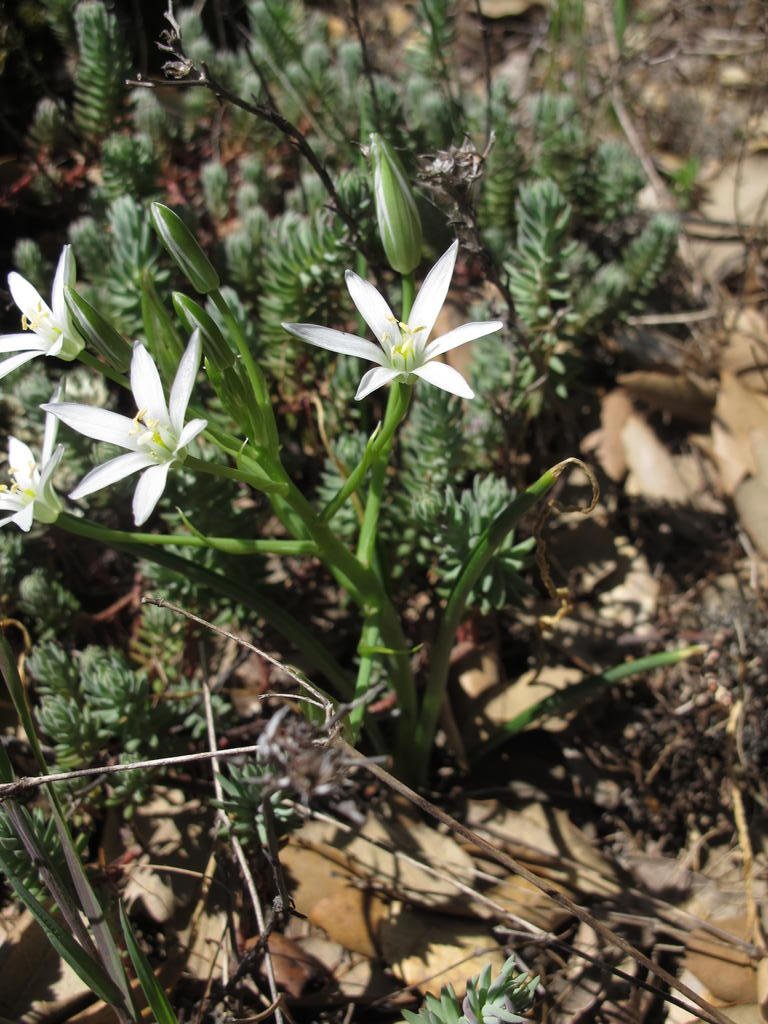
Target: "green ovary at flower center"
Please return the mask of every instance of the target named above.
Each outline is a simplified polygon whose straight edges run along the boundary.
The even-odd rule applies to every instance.
[[[399,340],[393,345],[390,355],[391,368],[408,372],[412,371],[418,364],[416,331],[403,323],[398,323],[399,333]]]
[[[131,432],[136,435],[136,442],[139,447],[146,450],[149,455],[161,462],[174,457],[174,450],[176,446],[176,440],[168,430],[164,429],[160,421],[156,419],[148,419],[146,409],[138,412],[133,420],[134,426]]]

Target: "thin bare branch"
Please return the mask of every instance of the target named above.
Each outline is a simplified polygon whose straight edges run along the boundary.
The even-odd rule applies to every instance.
[[[189,611],[162,598],[143,596],[141,602],[167,609],[196,623],[216,634],[232,641],[256,654],[286,674],[311,695],[325,710],[327,715],[332,714],[334,706],[332,701],[320,689],[315,686],[297,669],[280,661],[242,637],[216,626],[205,619]]]
[[[227,832],[229,841],[244,879],[256,920],[260,936],[266,935],[266,925],[263,910],[254,879],[241,843],[231,828],[231,824],[221,805],[224,798],[218,759],[217,742],[210,687],[206,678],[202,683],[208,743],[212,757],[211,762],[214,790],[218,804],[217,817]],[[265,970],[276,1024],[283,1024],[283,1016],[280,1006],[280,998],[277,987],[272,959],[266,942],[263,950]]]
[[[47,784],[72,781],[83,778],[104,777],[128,771],[167,767],[224,757],[228,758],[255,754],[259,747],[255,745],[230,748],[214,752],[206,751],[161,758],[87,768],[38,776],[23,776],[10,783],[0,784],[0,803],[14,797]]]
[[[363,758],[350,744],[340,738],[335,741],[340,744],[351,759],[358,759],[370,773],[389,788],[403,796],[422,811],[443,824],[470,844],[478,846],[501,865],[531,884],[556,904],[567,911],[607,940],[615,945],[661,981],[676,990],[698,1008],[699,1015],[712,1024],[735,1024],[732,1020],[689,987],[652,960],[620,935],[556,888],[525,867],[511,856],[422,796],[378,765]]]
[[[366,40],[359,9],[359,0],[350,0],[351,18],[354,27],[360,44],[363,70],[370,91],[376,129],[381,132],[382,121],[374,75],[374,71],[367,46]]]

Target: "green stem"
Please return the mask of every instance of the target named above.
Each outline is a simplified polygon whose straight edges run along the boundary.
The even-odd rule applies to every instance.
[[[134,543],[161,547],[166,546],[208,548],[235,555],[275,554],[283,556],[317,556],[317,548],[314,542],[305,540],[269,539],[250,540],[189,534],[175,534],[169,535],[118,530],[105,527],[93,522],[62,513],[56,523],[69,532],[110,545],[121,543]]]
[[[363,565],[373,567],[380,581],[384,585],[376,556],[376,537],[388,466],[395,433],[406,415],[411,391],[410,386],[395,381],[390,388],[381,436],[383,440],[371,460],[372,466],[371,477],[357,549],[357,556]],[[354,698],[359,702],[350,715],[352,734],[356,737],[364,719],[366,707],[363,699],[369,688],[375,656],[365,652],[376,644],[380,631],[374,617],[367,616],[364,622],[359,647],[361,652]],[[400,685],[413,691],[413,681],[407,652],[403,650],[394,656],[395,672],[401,681]],[[402,276],[402,320],[407,321],[416,294],[413,273]],[[410,734],[412,724],[402,715],[398,731],[398,749],[402,748]],[[403,388],[408,388],[407,396],[403,397]]]
[[[395,433],[407,410],[413,386],[409,384],[394,383],[390,392],[390,400],[396,395],[396,402],[388,403],[384,421],[381,426],[372,435],[360,462],[351,473],[342,487],[321,512],[321,519],[325,522],[330,521],[349,496],[358,489],[370,467],[382,452],[388,452]]]
[[[265,493],[284,493],[287,487],[282,481],[276,480],[266,474],[262,476],[258,475],[254,472],[248,472],[212,462],[206,462],[191,456],[185,456],[184,466],[192,471],[238,481]]]
[[[451,650],[454,644],[456,631],[464,614],[469,595],[500,544],[524,514],[537,504],[555,485],[568,461],[551,468],[509,504],[483,532],[463,568],[449,597],[431,653],[429,671],[418,723],[411,747],[413,758],[412,768],[419,779],[425,779],[431,749],[447,685]]]
[[[359,647],[360,651],[360,660],[355,685],[353,706],[349,716],[349,722],[351,733],[351,742],[355,743],[364,722],[367,708],[363,699],[368,692],[374,663],[374,659],[372,655],[365,653],[365,648],[372,648],[379,638],[379,630],[376,621],[368,617],[364,622],[361,632]]]
[[[395,433],[407,414],[412,386],[395,381],[390,388],[381,437],[386,434],[389,442],[385,445],[380,445],[372,462],[371,481],[368,492],[357,550],[358,557],[365,566],[373,563],[376,534],[386,478],[386,473]],[[401,389],[408,389],[404,398]]]
[[[415,296],[415,279],[412,271],[411,273],[402,276],[402,312],[401,314],[403,322],[407,322],[411,312]]]
[[[287,474],[282,464],[276,461],[266,467],[275,480],[280,472],[286,486],[285,501],[302,521],[310,538],[315,542],[321,559],[358,606],[366,619],[377,624],[385,645],[396,653],[393,681],[402,715],[403,729],[413,727],[416,714],[416,700],[408,656],[408,646],[399,617],[373,568],[362,564],[338,539],[332,528],[315,511]]]

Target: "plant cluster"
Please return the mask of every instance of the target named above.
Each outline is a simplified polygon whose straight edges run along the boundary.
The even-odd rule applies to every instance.
[[[430,590],[435,613],[493,615],[521,599],[532,541],[516,539],[513,526],[534,499],[522,490],[506,449],[524,445],[532,421],[577,387],[579,355],[611,321],[645,302],[667,267],[677,232],[671,217],[643,218],[636,205],[643,174],[623,143],[597,141],[571,99],[553,91],[517,105],[499,84],[485,95],[468,92],[451,69],[457,14],[449,0],[426,0],[415,7],[416,40],[404,61],[377,65],[377,40],[332,34],[328,17],[303,5],[251,0],[245,5],[246,33],[214,43],[203,15],[191,4],[170,13],[162,44],[172,91],[123,83],[133,64],[126,25],[100,0],[45,6],[45,17],[72,59],[72,104],[43,96],[27,135],[36,156],[38,200],[62,215],[73,206],[67,169],[82,151],[100,171],[80,184],[79,207],[55,273],[49,305],[42,297],[52,270],[34,240],[20,239],[9,284],[25,330],[3,342],[2,375],[12,374],[47,412],[45,438],[29,428],[31,448],[15,425],[10,456],[13,486],[0,500],[18,527],[48,522],[140,557],[147,576],[192,604],[242,616],[265,616],[341,697],[362,696],[368,681],[388,669],[401,702],[401,738],[419,716],[408,655],[429,636],[397,624],[397,607]],[[361,641],[338,656],[297,617],[292,575],[307,557],[319,559],[348,597],[339,610],[347,633],[362,627]],[[43,571],[12,572],[15,548],[7,547],[16,609],[37,609],[37,637],[63,635],[78,612],[78,599],[59,583],[43,588]],[[466,244],[461,271],[473,290],[472,322],[430,338],[458,256],[454,242],[415,295],[414,278],[425,250],[440,251],[454,226]],[[60,379],[64,394],[42,394],[53,358],[97,370],[102,381],[79,388],[70,369]],[[134,473],[133,524],[140,528],[159,512],[166,533],[131,531],[108,497],[111,487],[127,499]],[[477,337],[469,382],[441,357]],[[222,99],[225,146],[212,150],[204,116]],[[433,731],[433,698],[425,696],[418,761]],[[74,500],[87,499],[95,522],[65,509],[56,481]],[[98,698],[87,683],[80,689],[84,721],[97,712]],[[44,716],[63,716],[50,687],[41,692]],[[280,128],[307,161],[276,149]],[[389,387],[389,401],[380,426],[376,391]],[[69,427],[66,457],[55,433],[60,422]],[[161,181],[179,211],[157,202]],[[350,124],[367,146],[349,150]],[[360,381],[351,355],[371,366]],[[441,694],[445,679],[434,679],[426,691]],[[130,382],[134,408],[118,395]],[[483,268],[497,287],[480,289]],[[304,117],[312,127],[305,136],[294,126]],[[373,289],[371,274],[396,301]],[[310,412],[323,408],[319,431]],[[387,461],[398,485],[387,486]],[[359,337],[371,328],[377,343]]]
[[[468,981],[466,995],[460,1002],[451,986],[443,987],[439,998],[428,994],[422,1007],[418,1012],[403,1011],[407,1024],[518,1024],[524,1020],[523,1013],[532,1007],[539,979],[518,970],[515,958],[510,956],[496,977],[492,978],[490,966],[486,966],[481,973]]]
[[[414,7],[416,41],[402,61],[377,60],[377,43],[334,34],[329,17],[295,1],[245,0],[246,32],[213,42],[198,4],[169,9],[162,44],[169,87],[122,86],[131,61],[120,19],[100,0],[44,4],[45,16],[73,61],[73,99],[42,98],[29,129],[37,200],[70,226],[55,268],[34,240],[20,239],[8,284],[22,327],[0,339],[2,389],[21,395],[21,411],[9,401],[8,484],[0,493],[3,522],[54,548],[66,534],[133,557],[146,581],[212,615],[260,622],[302,659],[345,716],[348,736],[392,755],[398,773],[425,782],[458,627],[469,614],[498,615],[524,595],[532,540],[516,536],[525,515],[543,503],[571,460],[556,463],[525,487],[510,459],[510,446],[523,447],[536,421],[578,388],[579,355],[611,322],[646,301],[667,268],[677,233],[671,218],[643,219],[635,202],[642,181],[633,158],[619,143],[597,144],[568,99],[544,93],[522,110],[497,88],[484,97],[466,90],[452,70],[457,16],[451,0],[423,0]],[[34,724],[51,740],[58,766],[142,758],[198,736],[203,722],[181,671],[179,645],[162,613],[142,613],[128,653],[90,647],[73,654],[79,598],[26,560],[24,547],[1,540],[0,570],[19,592],[5,596],[10,607],[34,612],[37,649],[29,665],[40,698],[34,722],[8,652],[0,645],[4,675],[45,772]],[[334,790],[339,765],[296,727],[275,740],[276,724],[265,731],[263,757],[224,772],[222,805],[237,832],[264,841],[293,823],[291,804]],[[135,1019],[123,967],[84,881],[53,793],[59,841],[88,918],[70,940],[20,874],[14,835],[29,853],[41,825],[17,813],[0,824],[0,865],[82,976],[128,1021]],[[518,1020],[536,984],[515,976],[511,961],[495,981],[485,972],[471,983],[461,1012],[451,991],[409,1019],[474,1024]],[[148,975],[124,920],[124,940],[155,1013],[174,1020]],[[146,772],[129,772],[110,784],[110,798],[130,806],[149,784]],[[388,715],[368,711],[381,683],[392,691]],[[453,364],[454,352],[472,341],[476,358],[468,372]],[[430,612],[420,621],[404,612],[426,593]],[[76,920],[53,874],[47,893]],[[221,103],[220,137],[211,138],[211,116]],[[148,667],[171,661],[159,686]],[[93,173],[72,175],[82,153]],[[429,643],[426,670],[412,654]],[[14,781],[11,766],[0,759],[5,783]]]

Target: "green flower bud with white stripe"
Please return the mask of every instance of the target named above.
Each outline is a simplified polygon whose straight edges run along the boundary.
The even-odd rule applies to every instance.
[[[369,152],[373,173],[373,186],[379,232],[387,258],[392,268],[400,274],[410,274],[418,265],[421,259],[422,231],[420,218],[413,193],[401,163],[391,146],[377,133],[371,133]]]
[[[165,248],[192,285],[199,293],[206,294],[217,290],[220,285],[220,280],[217,272],[190,230],[181,218],[170,208],[155,201],[151,206],[151,215],[154,226]]]

